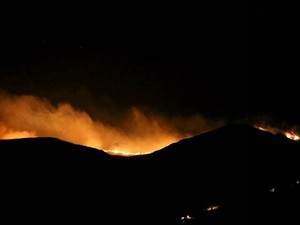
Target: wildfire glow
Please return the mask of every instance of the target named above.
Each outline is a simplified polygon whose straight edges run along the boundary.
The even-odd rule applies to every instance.
[[[299,140],[299,136],[297,135],[293,132],[285,132],[285,136],[288,138],[296,141]]]
[[[210,206],[204,209],[204,211],[211,211],[216,210],[221,206],[219,205],[212,205],[214,206]]]
[[[114,154],[126,156],[148,154],[154,151],[162,148],[181,139],[189,137],[209,130],[216,126],[216,122],[214,125],[209,124],[203,117],[197,116],[186,118],[178,118],[165,117],[158,115],[149,115],[134,107],[130,109],[125,113],[120,114],[117,125],[106,122],[102,118],[92,119],[90,115],[84,111],[75,108],[68,103],[62,103],[55,106],[50,103],[47,99],[31,96],[11,96],[6,94],[0,93],[0,139],[8,139],[34,137],[55,137],[70,142],[103,150],[110,154]]]
[[[255,126],[257,128],[263,131],[267,131],[274,134],[283,134],[288,138],[295,141],[298,141],[300,138],[294,131],[285,131],[281,129],[273,127],[267,126],[269,127]]]
[[[187,222],[186,221],[192,220],[195,218],[189,215],[185,215],[187,216],[183,216],[179,219],[183,222]]]
[[[144,155],[149,154],[153,151],[145,152],[132,152],[125,150],[106,150],[107,153],[114,155],[129,156],[140,155]]]
[[[267,129],[259,126],[257,128],[263,131],[267,131]]]
[[[2,139],[16,139],[23,138],[36,137],[35,133],[34,132],[20,131],[6,131],[6,133],[2,135]]]

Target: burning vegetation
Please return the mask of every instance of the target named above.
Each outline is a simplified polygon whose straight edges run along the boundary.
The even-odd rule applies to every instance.
[[[120,113],[118,120],[118,124],[112,124],[100,118],[94,120],[87,112],[74,108],[70,103],[62,103],[54,106],[49,100],[33,96],[13,96],[0,93],[0,139],[28,138],[29,137],[55,137],[70,142],[103,150],[111,154],[127,156],[151,153],[179,140],[185,138],[213,129],[217,123],[212,123],[200,116],[193,116],[188,118],[176,117],[167,117],[159,115],[149,115],[137,108],[133,107],[125,113]]]
[[[267,131],[274,134],[282,134],[286,136],[288,138],[292,140],[297,141],[299,140],[299,135],[294,131],[293,130],[287,131],[284,130],[279,128],[268,126],[254,126],[257,128],[263,131]]]

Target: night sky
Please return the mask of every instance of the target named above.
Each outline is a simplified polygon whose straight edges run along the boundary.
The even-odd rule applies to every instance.
[[[298,28],[299,14],[293,1],[264,1],[255,1],[249,8],[249,76],[251,78],[249,84],[250,97],[249,106],[251,114],[262,115],[268,115],[272,117],[272,120],[291,125],[300,125],[299,114],[299,83],[298,79],[299,71],[299,37]]]
[[[249,112],[248,51],[248,32],[247,9],[245,5],[234,3],[215,2],[195,5],[155,5],[151,4],[135,5],[94,6],[80,5],[74,6],[52,5],[38,6],[29,10],[19,9],[7,10],[1,17],[0,89],[13,94],[28,94],[49,98],[53,103],[68,102],[96,117],[98,106],[104,107],[109,112],[121,112],[131,106],[135,106],[162,114],[187,116],[199,113],[211,118],[222,117],[233,119],[242,118],[263,112],[258,107]],[[266,71],[272,77],[268,70],[275,71],[273,60],[267,60],[268,66],[262,66],[264,58],[276,54],[277,48],[284,48],[284,37],[278,32],[273,35],[263,29],[264,24],[270,19],[263,5],[259,4],[250,14],[255,24],[251,31],[250,46],[255,55],[249,66],[256,69],[250,73],[258,73],[264,76]],[[255,83],[254,91],[264,91],[259,88],[268,84]],[[260,105],[270,94],[265,94],[259,101]],[[286,72],[285,66],[279,67]],[[293,67],[289,66],[288,71],[292,71]],[[262,7],[263,12],[257,12]],[[272,30],[274,25],[268,25]],[[274,53],[268,53],[270,48]],[[274,63],[278,65],[279,58]],[[265,111],[272,108],[268,106]]]

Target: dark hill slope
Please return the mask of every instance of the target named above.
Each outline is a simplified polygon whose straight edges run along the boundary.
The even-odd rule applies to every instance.
[[[65,142],[51,138],[44,138],[9,140],[0,141],[0,153],[2,180],[2,203],[4,207],[3,214],[12,221],[17,220],[33,223],[56,222],[81,222],[85,224],[179,224],[183,222],[180,218],[190,214],[195,218],[184,223],[189,224],[244,224],[263,221],[273,221],[288,217],[291,221],[300,209],[290,206],[298,201],[299,188],[296,181],[299,177],[299,166],[297,152],[300,148],[298,143],[281,136],[262,131],[246,125],[228,125],[198,136],[181,141],[149,155],[126,158],[111,156],[101,151]],[[206,212],[205,208],[212,205],[221,205],[216,211]],[[272,187],[277,191],[271,192]]]

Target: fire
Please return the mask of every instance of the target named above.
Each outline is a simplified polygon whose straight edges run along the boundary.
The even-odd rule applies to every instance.
[[[201,117],[179,118],[164,117],[159,115],[149,115],[134,107],[128,110],[128,112],[121,114],[117,125],[108,122],[100,118],[94,119],[86,112],[75,108],[68,103],[62,103],[55,106],[47,99],[31,96],[10,96],[6,94],[0,93],[0,139],[8,139],[34,137],[55,137],[70,142],[103,150],[110,154],[126,156],[148,154],[180,140],[211,129],[213,126]]]
[[[285,132],[285,136],[288,138],[296,141],[299,140],[299,136],[295,134],[295,133],[291,131],[292,132]]]
[[[257,128],[263,131],[267,131],[267,129],[260,126],[257,127]]]
[[[2,139],[14,139],[25,138],[36,137],[36,136],[33,132],[21,131],[10,131],[6,132],[6,133],[2,135]]]
[[[150,152],[152,151],[146,152],[134,152],[134,153],[127,150],[119,150],[113,149],[115,150],[107,150],[105,151],[113,155],[129,156],[140,155],[144,155],[152,153]]]
[[[193,216],[187,215],[186,216],[182,216],[180,219],[182,223],[184,223],[190,220],[193,220],[195,218]]]
[[[210,206],[204,209],[204,211],[212,211],[216,210],[220,208],[220,205],[214,205]]]
[[[267,126],[269,127],[255,126],[257,128],[263,131],[267,131],[274,134],[283,134],[288,138],[292,140],[297,141],[300,139],[299,135],[298,135],[293,131],[285,131],[281,129],[273,127]]]

